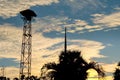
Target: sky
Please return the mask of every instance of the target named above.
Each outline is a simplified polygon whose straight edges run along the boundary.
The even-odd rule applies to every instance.
[[[19,76],[19,64],[21,52],[22,35],[23,21],[19,12],[23,10],[30,9],[34,11],[37,15],[38,16],[34,18],[32,22],[32,57],[32,74],[38,75],[39,77],[40,73],[40,70],[43,64],[50,62],[56,62],[58,61],[58,57],[60,53],[64,48],[64,27],[67,27],[67,40],[68,50],[77,50],[82,52],[82,55],[85,60],[89,62],[91,61],[95,61],[99,63],[104,69],[107,75],[107,80],[112,80],[112,75],[114,71],[117,66],[117,64],[120,60],[119,56],[120,48],[119,50],[120,44],[120,36],[119,38],[120,30],[120,0],[0,0],[0,66],[5,66],[5,75],[9,77],[12,77]]]

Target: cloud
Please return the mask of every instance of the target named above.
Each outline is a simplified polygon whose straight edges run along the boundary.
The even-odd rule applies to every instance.
[[[102,66],[105,71],[105,72],[109,73],[113,73],[114,72],[117,65],[117,63],[108,64],[104,63],[101,63]]]
[[[5,25],[0,25],[0,57],[1,57],[5,58],[3,57],[8,58],[18,58],[19,54],[20,56],[19,52],[21,45],[20,46],[21,39],[19,38],[23,36],[21,36],[22,34],[21,35],[22,31],[23,30],[18,29],[20,28],[14,27],[12,25],[8,24],[3,24]]]
[[[98,0],[66,0],[66,1],[64,1],[65,4],[71,7],[73,13],[79,12],[77,12],[84,9],[85,10],[86,9],[88,10],[88,8],[89,8],[90,11],[91,9],[94,10],[100,7],[104,8],[105,7],[104,4],[101,1],[98,1]],[[89,7],[88,7],[89,6]]]
[[[43,65],[44,64],[50,62],[58,62],[58,57],[60,53],[64,48],[64,40],[65,39],[56,37],[57,38],[47,37],[43,36],[44,29],[45,29],[43,25],[40,25],[39,24],[39,22],[35,22],[33,26],[35,28],[33,28],[32,47],[32,74],[37,75],[41,74],[40,73],[40,70]],[[21,48],[22,34],[22,29],[21,27],[19,28],[9,24],[3,24],[5,25],[0,25],[0,54],[0,58],[14,58],[17,63],[19,63],[20,59]],[[98,58],[102,58],[106,56],[100,54],[100,51],[106,47],[100,42],[88,40],[76,40],[72,39],[74,40],[68,40],[68,49],[73,50],[78,50],[82,51],[82,54],[84,58],[88,61],[93,58],[95,57]],[[42,21],[42,23],[46,25],[46,26],[49,25]],[[9,69],[12,71],[14,71],[15,70],[12,68]],[[19,73],[15,73],[16,76],[20,73],[17,71]],[[40,26],[38,28],[38,24]],[[9,73],[5,74],[8,75],[8,74]],[[17,68],[16,68],[15,69],[19,69]],[[40,22],[41,24],[41,21]],[[37,30],[39,31],[36,31]]]
[[[119,23],[115,22],[114,22],[111,20],[109,18],[108,22],[109,20],[111,21],[108,23],[106,23],[106,20],[105,22],[103,16],[105,16],[105,15],[103,14],[93,14],[95,15],[91,15],[95,17],[93,18],[92,19],[92,20],[94,24],[90,24],[90,23],[84,20],[78,19],[72,19],[64,16],[62,17],[57,16],[53,17],[54,16],[48,16],[41,18],[42,19],[37,18],[35,23],[33,23],[34,27],[34,30],[37,32],[42,31],[40,32],[48,33],[53,31],[57,31],[59,33],[64,33],[64,27],[67,27],[67,32],[72,33],[81,34],[79,33],[92,32],[103,30],[106,31],[114,30],[118,30],[117,26],[118,28],[119,26],[118,27]],[[117,17],[114,18],[114,19],[116,18],[117,21],[119,18],[119,16],[117,20]],[[100,24],[100,21],[103,21],[103,23],[101,22]],[[112,25],[110,26],[109,26],[107,25]],[[106,17],[108,16],[106,15],[106,16]],[[113,25],[115,26],[111,26]],[[111,15],[112,17],[112,14]]]
[[[48,32],[56,30],[61,31],[62,29],[61,27],[57,26],[56,22],[55,23],[55,25],[54,26],[50,26],[52,21],[53,23],[54,21],[54,20],[57,21],[58,21],[59,24],[59,20],[56,19],[52,20],[51,19],[49,24],[48,24],[45,22],[44,21],[40,20],[39,19],[36,23],[32,23],[34,24],[34,27],[36,34],[34,34],[33,38],[33,42],[36,42],[33,45],[33,58],[35,58],[31,60],[33,60],[33,63],[40,64],[36,67],[34,64],[34,69],[39,69],[41,68],[43,64],[49,62],[49,61],[51,62],[55,61],[56,62],[58,61],[58,57],[60,53],[64,48],[63,38],[57,38],[57,37],[53,39],[49,37],[50,38],[45,37],[41,34],[40,33],[39,31],[41,31],[41,33],[46,32]],[[101,42],[86,40],[68,40],[68,45],[69,43],[68,48],[70,50],[78,50],[82,51],[82,53],[86,60],[88,61],[94,57],[98,58],[102,58],[106,56],[100,54],[100,50],[104,49],[105,47]],[[38,72],[37,70],[35,71],[32,72]],[[42,26],[41,24],[40,26],[41,22],[42,21]],[[62,25],[61,21],[60,22]],[[38,26],[39,25],[39,28]],[[45,42],[47,43],[44,43]],[[34,47],[35,46],[37,47]],[[90,54],[92,55],[89,55]]]
[[[114,9],[119,11],[120,9],[119,5],[118,7],[115,7]]]
[[[19,12],[25,9],[29,9],[31,6],[42,5],[49,5],[53,3],[59,3],[59,0],[0,0],[0,8],[1,12],[0,10],[0,16],[4,18],[8,18],[12,16],[16,16]]]
[[[13,61],[16,61],[18,64],[20,60],[21,47],[22,37],[22,28],[18,28],[9,24],[3,24],[5,25],[0,25],[0,58],[13,58],[17,59]],[[44,37],[41,33],[34,33],[33,40],[32,39],[33,44],[32,49],[33,49],[32,54],[33,55],[32,59],[32,63],[36,65],[33,65],[32,67],[33,73],[31,74],[35,74],[34,73],[38,75],[39,75],[40,69],[41,68],[43,64],[47,63],[49,61],[53,61],[55,60],[56,62],[57,55],[55,59],[54,54],[55,53],[57,53],[55,52],[59,50],[55,50],[53,51],[46,48],[48,48],[55,44],[59,43],[59,42],[63,41],[63,39],[55,38],[57,39],[48,38]],[[47,58],[45,58],[41,57],[45,55],[51,55],[51,56]],[[17,76],[20,73],[15,74],[17,73],[13,74]],[[10,68],[12,69],[10,70],[14,72],[14,69]],[[7,73],[6,73],[7,75],[9,74]]]
[[[93,32],[103,30],[103,31],[118,30],[118,28],[120,25],[119,16],[120,18],[119,14],[120,16],[120,12],[115,12],[113,13],[108,15],[102,14],[94,14],[91,16],[95,17],[91,19],[93,23],[94,24],[91,24],[88,22],[84,20],[76,19],[72,20],[74,19],[67,19],[65,20],[65,24],[62,25],[66,27],[67,27],[67,32],[72,33],[76,33],[80,34],[78,33]],[[60,29],[63,31],[64,31],[65,30]],[[69,22],[70,20],[70,24]],[[65,32],[61,32],[63,33]]]
[[[99,25],[103,27],[104,28],[112,28],[119,27],[120,25],[120,12],[118,11],[119,12],[115,12],[108,15],[102,14],[94,14],[93,17],[94,15],[93,22],[97,25]]]
[[[91,25],[87,22],[83,20],[78,19],[74,19],[76,20],[73,20],[73,22],[64,24],[64,26],[68,27],[67,28],[67,32],[71,33],[75,33],[75,32],[79,34],[79,33],[92,32],[100,30],[101,30],[105,29],[101,26],[99,25]]]
[[[89,61],[93,58],[105,58],[106,56],[100,54],[100,51],[106,47],[100,42],[88,40],[72,40],[74,41],[70,40],[71,41],[71,45],[67,47],[69,47],[69,49],[76,50],[80,50],[81,51],[84,58],[88,61]]]
[[[32,31],[39,32],[43,32],[41,33],[47,32],[47,33],[52,31],[56,31],[60,32],[64,29],[64,25],[68,23],[66,22],[70,19],[67,17],[61,17],[57,16],[55,17],[51,16],[47,16],[40,19],[41,18],[38,18],[35,20],[37,21],[33,23],[34,27],[33,29],[35,29]]]

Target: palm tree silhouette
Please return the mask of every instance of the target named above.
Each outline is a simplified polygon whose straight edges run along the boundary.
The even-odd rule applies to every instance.
[[[81,52],[77,51],[70,51],[64,52],[65,51],[61,52],[60,56],[59,57],[59,62],[58,64],[54,63],[48,63],[44,65],[41,69],[41,79],[44,80],[86,80],[87,76],[88,75],[87,70],[92,68],[96,70],[98,72],[99,76],[104,77],[105,75],[103,70],[102,67],[95,62],[93,62],[87,63],[83,58],[81,55]]]

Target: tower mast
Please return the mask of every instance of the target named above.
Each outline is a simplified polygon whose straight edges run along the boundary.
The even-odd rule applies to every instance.
[[[31,75],[31,60],[32,54],[31,56],[32,52],[32,34],[31,21],[33,17],[36,17],[36,15],[33,11],[28,9],[28,10],[21,11],[20,13],[23,17],[22,18],[24,22],[23,30],[22,41],[21,55],[20,66],[20,77],[24,76],[23,75],[27,77],[30,77]]]
[[[64,48],[65,54],[67,51],[67,32],[66,34],[67,30],[65,26],[65,39]]]

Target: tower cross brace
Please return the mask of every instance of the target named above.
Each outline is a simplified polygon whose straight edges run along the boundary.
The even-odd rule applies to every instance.
[[[21,55],[20,68],[20,76],[25,75],[28,77],[30,77],[31,73],[31,58],[32,54],[31,56],[32,50],[32,33],[31,29],[32,31],[31,26],[31,21],[24,20],[23,34],[22,37],[22,42]]]

